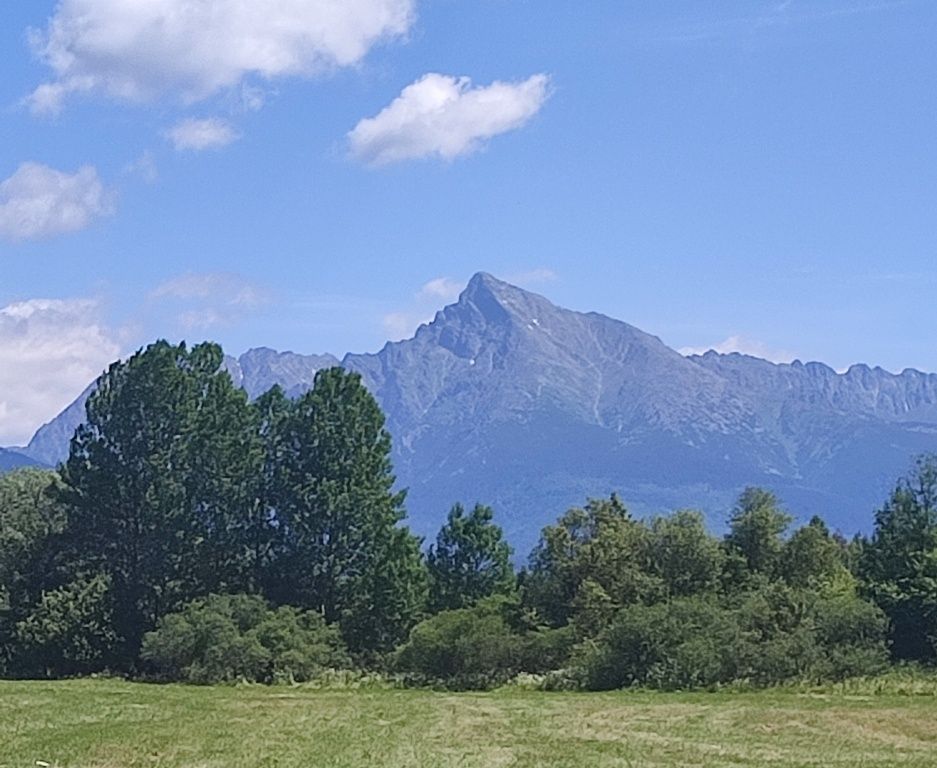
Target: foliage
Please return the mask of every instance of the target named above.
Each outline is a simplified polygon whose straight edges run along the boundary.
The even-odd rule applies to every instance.
[[[795,590],[777,582],[742,596],[733,604],[724,604],[711,597],[680,598],[654,605],[634,605],[623,609],[613,623],[583,649],[577,665],[582,682],[587,688],[598,689],[639,686],[672,690],[723,685],[741,681],[761,687],[796,679],[835,680],[881,672],[886,659],[886,620],[878,609],[847,592],[823,595]]]
[[[671,515],[654,518],[650,525],[649,557],[650,569],[663,583],[667,596],[679,597],[711,592],[718,587],[725,559],[724,551],[717,540],[707,531],[701,513],[684,509]]]
[[[54,570],[54,540],[63,528],[65,517],[62,507],[56,500],[55,493],[59,483],[58,475],[53,472],[33,469],[23,469],[0,476],[0,672],[11,665],[16,643],[14,634],[16,624],[26,618],[40,598],[50,572]]]
[[[515,588],[515,576],[510,561],[512,550],[504,539],[502,529],[493,523],[493,510],[477,503],[469,515],[461,504],[455,504],[450,511],[446,523],[439,532],[435,545],[430,548],[427,557],[430,588],[430,609],[435,612],[466,607],[485,597],[509,593]]]
[[[358,652],[389,651],[418,618],[425,604],[425,574],[416,540],[397,525],[404,517],[402,492],[395,492],[390,460],[391,442],[381,410],[358,376],[335,367],[317,372],[313,389],[290,406],[271,398],[261,404],[277,415],[273,428],[282,431],[275,441],[278,451],[272,503],[277,523],[278,588],[273,595],[277,601],[316,610],[330,623],[339,622],[349,647]]]
[[[607,500],[590,500],[584,508],[572,508],[555,525],[546,527],[530,559],[530,567],[524,578],[525,601],[552,626],[563,626],[578,616],[585,629],[604,623],[619,607],[650,599],[662,593],[663,581],[648,571],[650,541],[647,528],[631,516],[616,495]]]
[[[865,591],[885,612],[891,623],[892,652],[897,659],[931,661],[937,658],[937,516],[937,456],[927,456],[920,459],[910,475],[900,481],[886,504],[876,513],[874,533],[870,541],[863,547],[859,568]]]
[[[779,565],[783,546],[783,536],[793,518],[780,509],[778,501],[774,494],[763,489],[751,487],[744,491],[730,517],[726,544],[730,552],[741,556],[749,573],[770,576],[775,574]]]
[[[327,626],[319,614],[290,607],[270,608],[262,598],[248,595],[212,596],[189,603],[182,611],[162,617],[156,630],[145,635],[140,656],[161,679],[204,684],[243,680],[250,682],[305,681],[312,680],[325,669],[349,665],[348,659],[336,628]]]
[[[132,668],[143,636],[162,616],[202,593],[246,586],[254,562],[247,543],[253,539],[250,529],[257,521],[252,483],[257,475],[261,454],[246,396],[222,369],[222,351],[215,345],[203,344],[190,349],[159,341],[124,362],[115,363],[100,379],[87,405],[87,422],[77,429],[63,474],[68,515],[64,539],[70,548],[72,560],[107,577],[113,601],[113,622],[120,644],[116,666]]]
[[[777,574],[791,586],[804,588],[832,582],[846,572],[846,553],[844,545],[835,539],[822,519],[815,516],[804,526],[795,531],[782,547]]]
[[[481,600],[471,607],[441,612],[414,627],[407,642],[398,651],[395,664],[399,670],[418,674],[422,680],[441,682],[454,688],[488,688],[505,682],[520,672],[542,672],[562,666],[571,649],[572,633],[563,630],[535,629],[525,625],[517,602],[504,596]]]
[[[14,670],[18,676],[62,677],[103,671],[112,655],[117,639],[113,628],[112,599],[108,577],[101,575],[88,578],[80,578],[62,587],[43,594],[38,604],[27,618],[16,625],[15,634],[17,653],[13,660]]]

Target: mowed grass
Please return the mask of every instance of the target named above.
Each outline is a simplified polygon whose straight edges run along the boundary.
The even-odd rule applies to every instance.
[[[791,692],[668,694],[620,692],[604,694],[516,692],[454,694],[407,690],[316,691],[299,687],[196,687],[144,685],[107,680],[0,683],[0,768],[32,768],[43,763],[59,768],[305,768],[440,767],[551,766],[577,768],[680,766],[715,768],[726,766],[879,766],[937,767],[937,699],[931,696],[874,696],[822,695]]]

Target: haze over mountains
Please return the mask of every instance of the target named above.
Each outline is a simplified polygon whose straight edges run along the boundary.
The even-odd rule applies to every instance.
[[[349,354],[341,361],[330,355],[304,355],[261,348],[227,360],[232,377],[254,398],[276,383],[294,397],[309,388],[318,369],[339,364],[360,374],[387,414],[399,483],[407,488],[410,523],[419,534],[434,535],[453,501],[490,503],[519,553],[529,550],[542,526],[554,520],[566,507],[615,490],[640,514],[689,506],[703,509],[717,527],[739,491],[749,483],[773,488],[798,518],[819,514],[846,533],[870,527],[872,512],[917,453],[937,450],[937,375],[908,370],[898,375],[858,364],[842,374],[820,363],[777,364],[739,354],[684,357],[644,331],[602,315],[563,310],[541,297],[481,273],[473,277],[456,304],[445,307],[411,339],[388,344],[377,354]],[[40,430],[21,454],[50,466],[67,456],[69,437],[83,418],[86,394]]]

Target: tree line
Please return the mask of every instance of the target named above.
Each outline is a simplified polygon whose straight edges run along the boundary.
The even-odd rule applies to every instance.
[[[937,458],[923,457],[876,513],[873,535],[846,540],[816,518],[796,530],[772,493],[752,487],[741,494],[722,537],[709,533],[699,512],[685,511],[646,520],[634,518],[617,497],[592,500],[545,528],[525,567],[515,573],[511,550],[489,507],[454,505],[435,541],[426,550],[405,525],[405,492],[396,492],[384,415],[357,375],[337,368],[319,371],[310,392],[292,401],[276,386],[252,403],[224,371],[222,350],[215,344],[174,345],[161,341],[114,365],[99,379],[65,463],[55,471],[23,470],[0,477],[0,673],[13,677],[53,677],[102,673],[191,682],[309,680],[331,669],[376,669],[411,681],[462,687],[495,686],[523,673],[540,675],[545,686],[606,688],[640,685],[673,689],[743,682],[763,685],[795,679],[825,680],[878,673],[897,661],[933,664],[937,656]]]

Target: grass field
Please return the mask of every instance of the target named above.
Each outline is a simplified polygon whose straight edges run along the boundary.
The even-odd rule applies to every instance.
[[[317,691],[300,688],[155,686],[99,680],[59,682],[0,683],[0,767],[33,768],[44,763],[57,768],[369,768],[373,766],[490,768],[496,766],[602,768],[609,766],[699,766],[707,768],[750,766],[892,766],[937,767],[937,700],[932,696],[809,694],[791,692],[670,694],[620,692],[605,694],[498,692],[490,694],[450,694],[421,691]]]

